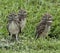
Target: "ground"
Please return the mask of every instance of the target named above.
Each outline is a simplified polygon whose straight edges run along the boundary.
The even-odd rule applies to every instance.
[[[43,14],[48,12],[48,13],[52,14],[53,18],[53,21],[51,31],[49,32],[51,36],[52,35],[58,37],[60,34],[60,23],[59,25],[60,19],[60,15],[59,17],[60,13],[59,10],[60,12],[60,0],[0,0],[0,39],[4,38],[8,38],[8,32],[6,27],[7,23],[7,15],[12,12],[15,12],[17,14],[20,8],[24,8],[27,12],[27,21],[26,26],[22,33],[18,36],[20,36],[20,43],[15,42],[15,45],[7,49],[2,47],[0,50],[0,53],[60,53],[60,39],[58,38],[59,39],[55,38],[54,39],[52,38],[44,39],[40,39],[36,40],[35,37],[35,30],[37,25],[40,21],[42,17]]]

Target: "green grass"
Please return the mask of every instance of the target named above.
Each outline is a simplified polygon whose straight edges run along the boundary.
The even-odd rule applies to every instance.
[[[0,39],[4,37],[8,37],[8,32],[6,28],[7,22],[7,16],[10,12],[14,12],[18,13],[18,12],[20,8],[24,8],[27,12],[27,21],[25,29],[23,31],[24,33],[20,35],[20,38],[21,42],[18,46],[17,44],[13,46],[14,48],[13,50],[12,48],[7,50],[3,48],[1,50],[0,48],[0,53],[60,53],[60,0],[0,0]],[[34,35],[35,37],[35,29],[37,25],[40,21],[43,14],[47,12],[51,14],[52,14],[53,18],[53,23],[51,29],[50,35],[53,36],[57,37],[55,38],[57,39],[48,38],[50,39],[41,39],[35,40]]]

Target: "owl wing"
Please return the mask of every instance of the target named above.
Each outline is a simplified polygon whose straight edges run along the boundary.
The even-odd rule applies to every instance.
[[[40,23],[39,24],[36,29],[36,38],[40,38],[38,37],[44,32],[46,24],[42,22]]]
[[[8,22],[6,27],[9,33],[10,36],[9,28],[9,24]]]

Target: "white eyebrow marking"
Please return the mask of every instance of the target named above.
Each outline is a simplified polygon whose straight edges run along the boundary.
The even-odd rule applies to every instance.
[[[53,21],[49,21],[47,22],[51,22]]]

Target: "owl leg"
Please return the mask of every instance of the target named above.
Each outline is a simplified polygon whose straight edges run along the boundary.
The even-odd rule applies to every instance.
[[[49,38],[48,34],[49,34],[47,31],[46,38],[47,40]]]
[[[37,35],[36,33],[35,38],[38,39],[39,37],[38,33]]]
[[[12,34],[10,34],[10,40],[12,40]]]
[[[18,41],[18,34],[16,34],[16,41]]]

